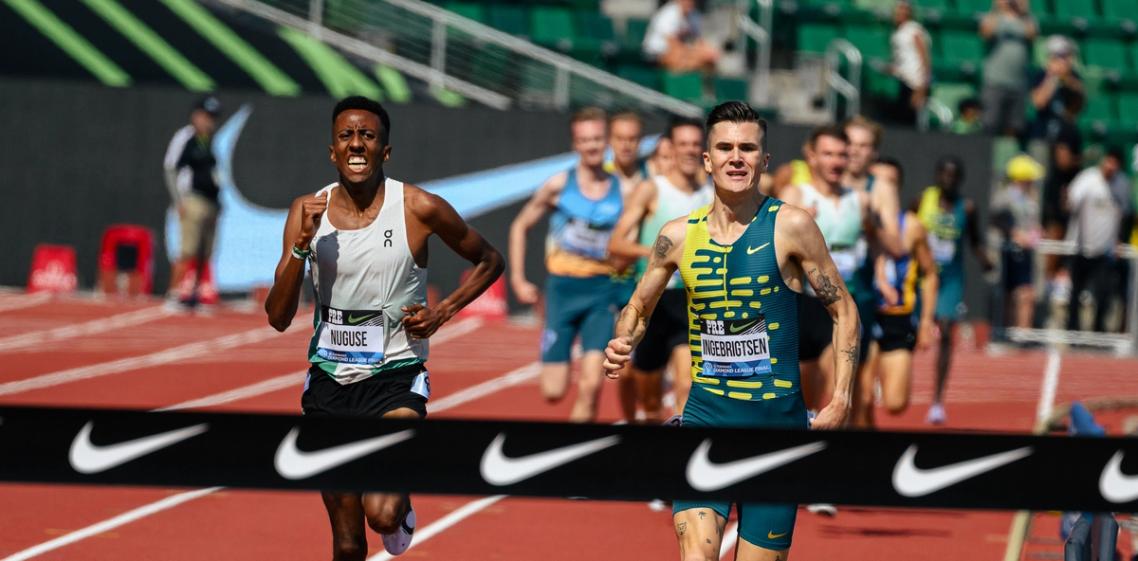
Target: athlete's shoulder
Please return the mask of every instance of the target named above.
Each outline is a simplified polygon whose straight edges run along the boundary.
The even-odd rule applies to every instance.
[[[677,245],[681,244],[686,237],[687,228],[689,220],[689,216],[681,216],[667,222],[660,230],[660,237],[665,237],[669,239]]]
[[[799,206],[784,203],[775,198],[767,208],[769,212],[777,212],[776,229],[791,235],[799,234],[807,231],[811,227],[816,228],[816,224],[813,218],[809,212]]]
[[[449,211],[453,213],[453,207],[442,197],[409,183],[403,183],[403,195],[405,208],[422,222],[429,222],[439,217],[441,213]]]
[[[558,193],[563,190],[568,183],[569,180],[570,170],[564,170],[549,177],[542,185],[540,189]]]

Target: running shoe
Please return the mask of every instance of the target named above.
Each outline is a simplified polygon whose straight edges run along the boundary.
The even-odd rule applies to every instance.
[[[813,514],[830,517],[836,517],[838,510],[834,504],[826,503],[815,503],[806,506],[807,511]]]
[[[388,553],[394,556],[400,555],[410,548],[416,524],[416,516],[413,508],[409,508],[407,513],[396,532],[389,534],[381,534],[382,541],[385,549]]]
[[[676,427],[682,426],[683,422],[682,415],[677,414],[670,417],[662,423],[663,426]]]
[[[943,405],[939,403],[933,403],[929,409],[926,418],[926,423],[933,425],[943,425],[946,421],[946,413]]]

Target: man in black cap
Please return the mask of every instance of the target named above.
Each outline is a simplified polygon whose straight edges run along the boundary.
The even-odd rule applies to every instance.
[[[221,106],[217,97],[210,95],[201,99],[194,105],[190,115],[190,123],[177,131],[169,144],[164,160],[166,184],[179,215],[180,227],[180,250],[171,273],[168,297],[177,297],[176,289],[191,262],[196,263],[196,270],[200,272],[211,256],[219,209],[218,195],[219,191],[215,159],[212,148],[212,138]],[[191,306],[197,302],[196,282],[194,292],[182,299],[182,303]]]

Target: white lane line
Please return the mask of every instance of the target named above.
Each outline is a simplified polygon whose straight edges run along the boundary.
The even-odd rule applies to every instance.
[[[76,324],[41,330],[0,338],[0,352],[10,351],[35,344],[53,342],[76,337],[101,333],[105,331],[131,326],[139,325],[170,316],[174,313],[168,310],[163,306],[153,306],[133,311]]]
[[[181,361],[191,358],[262,341],[278,335],[277,332],[267,327],[260,327],[255,329],[179,346],[152,353],[68,369],[41,375],[26,379],[0,384],[0,396],[12,394],[54,386],[72,382]]]
[[[1043,422],[1050,417],[1053,410],[1059,379],[1061,360],[1060,352],[1053,345],[1048,348],[1048,353],[1043,375],[1042,383],[1036,415],[1037,423]]]
[[[181,493],[137,508],[117,516],[26,549],[4,558],[0,561],[22,561],[76,542],[172,507],[215,493],[225,487],[212,487]],[[300,372],[277,377],[240,388],[162,408],[155,411],[183,409],[191,407],[205,407],[257,395],[287,386],[275,387],[286,382],[290,384],[296,383],[305,372]],[[476,330],[483,324],[480,318],[469,318],[439,330],[431,340],[436,344],[440,344]],[[470,394],[466,399],[452,399],[441,406],[433,407],[435,412],[445,410],[484,396],[490,393]],[[490,381],[503,380],[510,376],[516,376],[517,369]]]
[[[495,378],[457,392],[433,402],[428,402],[428,412],[436,413],[522,383],[537,377],[541,366],[539,362],[533,362]]]
[[[721,560],[725,558],[732,548],[736,546],[738,534],[738,522],[731,522],[726,528],[721,545],[719,556]]]
[[[211,487],[170,496],[158,501],[136,508],[116,516],[37,545],[4,558],[0,561],[23,561],[110,530],[134,521],[216,492],[221,487]]]
[[[6,312],[36,306],[47,302],[52,299],[52,294],[45,292],[39,292],[33,294],[16,297],[6,298],[0,302],[0,312]]]

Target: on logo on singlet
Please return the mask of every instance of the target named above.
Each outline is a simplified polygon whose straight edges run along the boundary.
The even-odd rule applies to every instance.
[[[377,364],[382,362],[384,356],[385,324],[383,311],[374,310],[344,310],[323,306],[321,310],[321,324],[317,355],[326,360],[348,364]]]
[[[769,341],[765,316],[761,315],[753,319],[701,320],[700,325],[702,366],[704,376],[717,377],[744,377],[771,372]]]

